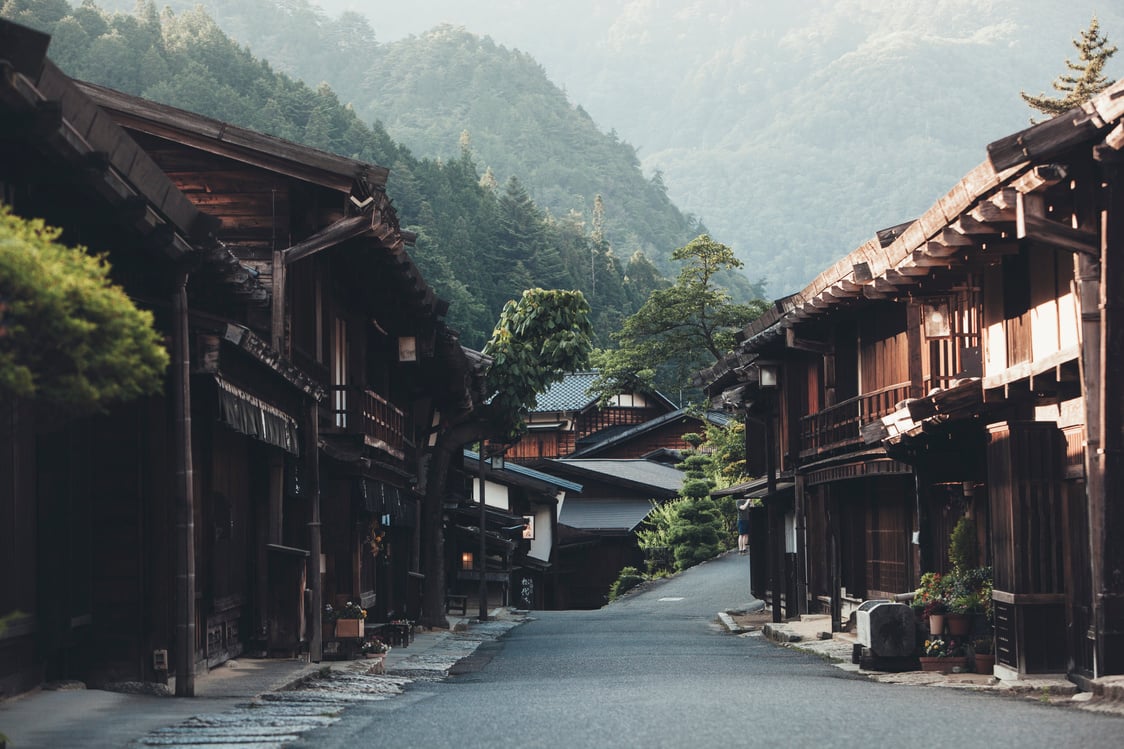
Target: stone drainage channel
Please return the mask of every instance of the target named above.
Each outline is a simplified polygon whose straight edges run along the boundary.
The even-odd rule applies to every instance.
[[[254,698],[245,705],[223,713],[197,715],[176,725],[153,731],[135,742],[134,747],[236,747],[240,749],[274,749],[299,739],[305,732],[337,722],[347,706],[392,698],[402,693],[414,681],[442,681],[459,661],[472,655],[482,643],[496,640],[520,622],[516,619],[473,623],[470,631],[449,633],[423,652],[408,656],[382,674],[372,673],[369,661],[359,660],[324,668],[317,674],[280,691],[267,693]]]

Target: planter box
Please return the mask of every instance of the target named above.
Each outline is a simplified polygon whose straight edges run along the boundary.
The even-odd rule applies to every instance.
[[[963,656],[955,657],[929,657],[923,656],[919,658],[922,671],[927,671],[938,672],[946,674],[953,673],[964,673],[968,672],[967,663],[967,657]]]
[[[351,638],[360,638],[364,636],[364,620],[360,619],[338,619],[335,623],[335,636],[338,639]]]

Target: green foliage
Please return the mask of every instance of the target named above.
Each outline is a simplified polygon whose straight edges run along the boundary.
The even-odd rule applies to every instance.
[[[963,571],[978,566],[978,548],[975,522],[969,516],[964,516],[959,519],[950,536],[948,552],[950,562],[956,572]]]
[[[506,302],[532,287],[581,289],[596,307],[589,314],[593,337],[605,343],[624,318],[636,311],[660,276],[642,253],[626,264],[614,255],[614,223],[627,217],[651,236],[641,241],[621,234],[620,246],[661,252],[689,235],[689,224],[662,195],[642,215],[629,213],[628,190],[651,191],[634,161],[616,161],[604,184],[636,183],[605,199],[602,229],[595,239],[585,206],[593,204],[594,192],[544,196],[539,175],[508,169],[502,191],[482,180],[471,139],[460,137],[466,121],[458,114],[452,156],[444,147],[423,160],[390,137],[382,123],[364,124],[353,101],[370,101],[380,95],[363,89],[368,85],[397,86],[380,65],[420,80],[458,66],[451,59],[463,41],[467,55],[479,39],[457,36],[423,42],[443,51],[438,57],[397,58],[397,51],[379,48],[367,23],[353,13],[332,21],[305,0],[248,0],[215,8],[230,26],[259,41],[279,65],[318,83],[315,88],[293,79],[231,40],[209,14],[192,3],[172,3],[186,10],[157,12],[151,0],[139,3],[133,14],[105,12],[89,0],[76,9],[61,0],[3,0],[0,14],[52,34],[51,57],[70,75],[248,128],[390,168],[388,192],[393,197],[401,225],[420,237],[411,254],[426,278],[450,305],[448,321],[467,346],[483,347]],[[579,158],[563,137],[545,163],[571,172],[611,162],[608,153]],[[502,143],[505,153],[535,152],[518,136],[519,124],[501,116],[496,123],[504,135],[480,131],[476,143]],[[394,104],[376,107],[378,116],[397,116],[418,102],[401,90],[384,90]],[[520,81],[556,92],[524,55],[516,55],[511,68],[522,70]],[[557,94],[530,94],[535,112],[554,118]],[[346,93],[342,99],[324,80],[336,82]],[[526,189],[516,173],[536,185]],[[563,184],[549,175],[542,176],[551,185]],[[493,48],[499,59],[511,55]]]
[[[1113,81],[1105,77],[1103,72],[1105,64],[1117,51],[1116,47],[1108,44],[1107,36],[1101,35],[1098,18],[1094,15],[1088,28],[1081,32],[1080,39],[1074,39],[1073,43],[1078,52],[1078,62],[1066,59],[1065,64],[1069,72],[1058,77],[1051,86],[1062,96],[1052,97],[1041,94],[1033,96],[1021,91],[1022,99],[1034,109],[1051,117],[1059,115],[1084,103],[1094,96],[1112,85]]]
[[[78,412],[97,411],[112,403],[160,391],[169,358],[153,328],[152,313],[138,309],[121,288],[111,283],[106,259],[87,254],[83,248],[69,248],[57,241],[61,232],[36,219],[26,220],[13,215],[10,208],[0,203],[0,401],[21,397],[59,404]]]
[[[527,410],[535,406],[537,396],[568,372],[581,370],[588,366],[592,331],[589,321],[589,305],[580,291],[545,290],[536,288],[525,290],[518,301],[512,300],[505,305],[492,336],[483,351],[494,359],[487,377],[489,389],[494,395],[491,402],[499,427],[513,439],[520,430]]]
[[[620,331],[612,336],[619,344],[619,350],[600,353],[597,359],[600,374],[591,389],[603,399],[644,386],[672,392],[688,389],[691,374],[715,362],[733,347],[735,333],[762,313],[767,305],[761,300],[742,305],[732,301],[730,295],[717,281],[721,273],[743,267],[730,248],[703,234],[673,252],[672,259],[683,264],[674,285],[653,291],[640,309],[626,320]]]
[[[645,578],[636,567],[629,566],[622,568],[617,578],[612,584],[609,591],[609,600],[614,601],[628,591],[634,588],[645,580]]]
[[[677,511],[675,520],[667,531],[668,541],[673,550],[676,569],[680,571],[712,558],[724,550],[724,526],[716,503],[707,496],[702,497],[685,497],[676,506]]]
[[[952,579],[937,572],[927,572],[922,575],[919,586],[911,602],[911,606],[925,615],[934,614],[942,614],[947,611],[948,602],[950,595]]]

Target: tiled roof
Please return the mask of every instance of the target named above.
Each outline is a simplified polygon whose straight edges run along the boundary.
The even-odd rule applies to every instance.
[[[585,530],[619,531],[631,532],[645,519],[652,509],[652,501],[642,499],[593,499],[567,498],[560,511],[558,520],[559,524]]]
[[[507,472],[539,481],[574,492],[581,492],[582,485],[565,479],[526,467],[513,462],[505,461],[502,469],[488,469],[488,475],[497,481],[502,483],[503,472]],[[478,464],[479,456],[477,452],[465,449],[462,454],[466,462]]]
[[[619,444],[669,423],[688,417],[695,418],[686,408],[682,408],[637,425],[621,425],[606,428],[577,441],[577,448],[570,457],[580,457],[603,450],[613,445]],[[702,415],[702,419],[715,425],[724,428],[732,421],[731,417],[719,411],[707,411]]]
[[[568,411],[580,410],[595,399],[587,392],[597,375],[598,371],[586,371],[566,374],[562,380],[553,384],[547,391],[537,396],[537,402],[533,412]]]
[[[545,462],[549,465],[554,465],[580,473],[584,473],[610,481],[621,481],[649,486],[671,492],[678,492],[682,485],[684,473],[678,469],[664,464],[642,459],[557,459]]]

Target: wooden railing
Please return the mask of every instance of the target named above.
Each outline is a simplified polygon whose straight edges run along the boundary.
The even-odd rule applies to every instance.
[[[897,404],[909,396],[910,383],[901,383],[849,399],[813,414],[801,418],[800,455],[806,457],[861,443],[861,426],[893,412]]]
[[[405,459],[407,443],[406,434],[406,414],[374,391],[354,386],[333,386],[331,390],[330,406],[333,414],[332,423],[333,431],[362,434],[367,445],[381,449],[401,460]]]

